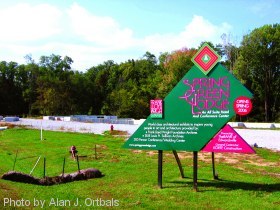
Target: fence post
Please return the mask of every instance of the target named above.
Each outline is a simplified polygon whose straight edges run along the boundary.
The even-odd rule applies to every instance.
[[[46,157],[44,157],[44,165],[43,178],[45,178],[46,170]]]
[[[16,159],[17,161],[18,150],[17,150],[14,162],[13,167],[13,172],[15,168]]]
[[[97,159],[97,147],[95,143],[95,159]]]
[[[79,156],[77,154],[76,158],[77,160],[78,171],[80,174],[80,169],[79,160]]]
[[[62,177],[64,177],[64,173],[65,165],[65,160],[66,160],[64,156],[63,166],[62,175]]]
[[[41,142],[43,139],[43,133],[42,120],[41,123],[41,127],[40,132]]]

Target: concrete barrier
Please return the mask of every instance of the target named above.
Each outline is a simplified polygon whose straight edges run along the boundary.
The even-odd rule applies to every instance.
[[[19,117],[5,117],[4,120],[5,118],[5,122],[12,122],[19,121]]]
[[[228,123],[231,127],[250,128],[262,128],[271,129],[280,128],[280,123],[260,123],[244,122],[228,122]]]

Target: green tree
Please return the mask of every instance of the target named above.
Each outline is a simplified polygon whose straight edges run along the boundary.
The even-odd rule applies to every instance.
[[[159,82],[155,76],[158,70],[158,66],[156,56],[149,52],[146,52],[141,59],[137,60],[129,60],[126,62],[120,64],[117,68],[111,69],[109,76],[108,83],[108,87],[113,87],[108,90],[108,96],[106,99],[102,109],[103,113],[117,115],[120,117],[125,117],[144,118],[148,116],[149,112],[149,101],[156,97],[157,85]]]
[[[28,107],[28,114],[31,115],[37,115],[39,114],[38,110],[34,107],[34,103],[36,102],[37,96],[37,89],[38,87],[37,80],[40,75],[39,68],[39,66],[33,62],[26,65],[25,65],[24,69],[27,76],[26,80],[22,82],[24,82],[24,86],[22,94],[23,96],[24,101],[27,103]]]
[[[239,48],[232,44],[230,38],[231,36],[224,33],[221,37],[223,41],[223,45],[217,45],[216,47],[220,48],[221,52],[222,52],[221,56],[225,56],[225,61],[222,61],[223,65],[227,66],[225,67],[231,71],[229,72],[233,72],[233,69],[235,69],[236,62],[239,54]]]
[[[180,50],[177,50],[169,54],[162,54],[160,58],[160,68],[162,68],[162,72],[161,81],[158,87],[158,93],[157,91],[159,97],[164,98],[171,90],[182,78],[193,65],[191,58],[193,57],[197,50],[193,49],[184,48]]]
[[[26,104],[23,99],[22,92],[24,81],[26,77],[23,66],[19,66],[16,62],[10,62],[8,63],[4,61],[3,60],[0,64],[0,111],[2,115],[20,115],[27,112],[27,108]]]
[[[61,56],[52,54],[51,56],[41,56],[39,64],[40,76],[36,79],[37,85],[37,99],[34,105],[40,112],[40,114],[51,115],[62,115],[72,113],[76,111],[73,104],[73,98],[71,92],[71,75],[75,73],[71,69],[72,59],[66,56],[62,60]]]
[[[274,24],[272,25],[265,25],[252,31],[250,34],[244,36],[240,48],[240,52],[235,70],[235,74],[245,82],[246,86],[250,88],[255,95],[255,107],[254,105],[255,112],[260,114],[258,120],[269,122],[272,121],[280,120],[279,112],[280,106],[279,107],[280,93],[280,80],[279,82],[280,74],[280,24]],[[258,107],[260,101],[263,105]]]

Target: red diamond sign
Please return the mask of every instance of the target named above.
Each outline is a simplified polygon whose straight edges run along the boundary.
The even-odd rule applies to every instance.
[[[192,59],[192,62],[206,75],[210,72],[213,67],[218,63],[221,58],[220,57],[206,42],[195,55]]]

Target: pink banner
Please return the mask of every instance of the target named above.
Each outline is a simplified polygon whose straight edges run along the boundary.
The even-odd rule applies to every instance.
[[[220,152],[239,153],[255,153],[255,152],[251,146],[229,125],[227,123],[214,137],[214,138],[210,140],[206,146],[201,150],[204,152]]]

